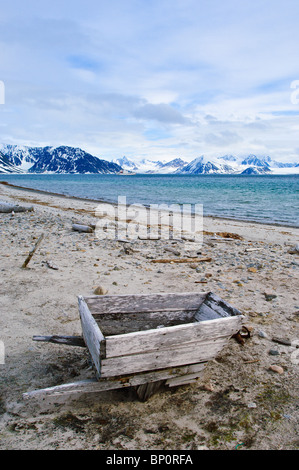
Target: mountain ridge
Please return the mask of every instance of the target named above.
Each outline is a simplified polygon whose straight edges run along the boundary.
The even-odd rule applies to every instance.
[[[299,163],[283,163],[272,160],[270,156],[260,157],[251,154],[242,158],[231,155],[226,155],[210,159],[202,155],[189,162],[184,161],[180,158],[173,159],[169,162],[164,162],[148,160],[144,159],[136,162],[125,157],[116,161],[122,162],[123,169],[127,171],[135,171],[136,173],[155,174],[169,173],[170,174],[267,174],[282,174],[299,173]]]
[[[259,157],[252,154],[241,157],[233,155],[226,155],[210,158],[201,155],[188,162],[179,157],[173,159],[169,161],[155,161],[145,158],[136,161],[125,156],[110,161],[99,158],[77,147],[64,146],[52,147],[53,146],[35,147],[4,144],[0,148],[0,173],[59,173],[84,174],[88,173],[109,174],[180,174],[184,175],[195,174],[299,174],[299,163],[285,163],[274,160],[268,155]]]
[[[25,173],[59,173],[72,174],[77,173],[81,174],[90,173],[110,174],[119,173],[122,169],[118,164],[98,158],[92,155],[79,148],[67,146],[51,147],[52,146],[40,147],[32,147],[4,146],[1,150],[2,154],[7,158],[10,164],[14,165]]]

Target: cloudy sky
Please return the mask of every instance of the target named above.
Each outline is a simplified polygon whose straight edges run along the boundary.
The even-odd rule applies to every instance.
[[[11,0],[0,0],[0,99],[4,89],[5,103],[0,103],[0,142],[27,145],[68,145],[78,147],[108,160],[126,155],[137,160],[143,158],[167,160],[180,157],[188,161],[200,155],[217,156],[226,154],[245,155],[251,153],[270,156],[281,161],[299,161],[299,0],[254,0],[247,2],[235,0]]]

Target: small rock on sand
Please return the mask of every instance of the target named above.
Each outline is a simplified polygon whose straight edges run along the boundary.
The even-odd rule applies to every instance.
[[[269,371],[270,370],[274,372],[279,374],[283,374],[284,370],[281,366],[276,365],[272,365],[269,367]]]
[[[103,286],[99,286],[94,290],[94,294],[97,295],[104,295],[108,293],[108,289]]]

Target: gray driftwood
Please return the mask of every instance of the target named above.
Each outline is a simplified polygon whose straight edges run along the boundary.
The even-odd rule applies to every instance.
[[[29,254],[25,260],[22,266],[22,268],[26,268],[30,261],[44,237],[44,234],[41,234],[41,235],[38,239],[34,247],[29,253]]]
[[[185,258],[177,259],[173,258],[159,259],[155,259],[151,260],[151,263],[189,263],[204,262],[208,262],[212,261],[212,258],[208,257],[204,258]]]
[[[33,206],[28,207],[16,205],[9,203],[4,202],[0,202],[0,213],[7,213],[16,212],[14,213],[22,212],[33,211],[34,210]]]
[[[36,341],[47,342],[66,345],[82,347],[86,347],[84,340],[81,336],[63,336],[53,335],[51,336],[33,336],[33,340]]]
[[[72,229],[75,231],[81,232],[90,233],[94,231],[94,228],[90,226],[78,224],[72,224]]]

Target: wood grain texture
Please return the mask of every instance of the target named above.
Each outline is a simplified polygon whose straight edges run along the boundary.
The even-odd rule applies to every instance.
[[[98,315],[97,314],[93,315],[101,330],[105,336],[125,334],[127,333],[136,332],[144,330],[154,329],[162,325],[166,327],[174,326],[189,323],[194,321],[194,314],[195,310],[176,310],[172,311],[164,310],[165,311],[153,312],[138,312],[122,314],[123,313],[110,313]]]
[[[210,319],[230,317],[240,316],[243,314],[239,310],[232,306],[212,292],[209,292],[206,297],[204,301],[199,308],[195,315],[195,319],[198,321],[210,320]]]
[[[132,333],[106,337],[106,358],[128,355],[170,348],[187,343],[198,341],[206,341],[225,337],[229,338],[233,334],[237,332],[241,327],[243,317],[239,316],[237,317],[230,317],[222,319],[217,319],[213,321],[198,322],[154,329]]]
[[[72,346],[82,347],[86,347],[86,345],[84,339],[80,336],[64,336],[53,335],[49,336],[33,336],[33,340],[36,341],[47,342]]]
[[[92,296],[79,300],[82,325],[84,339],[90,352],[97,371],[100,377],[111,377],[144,372],[206,361],[214,357],[221,349],[232,335],[242,328],[243,314],[212,293],[207,293],[114,295]]]
[[[196,293],[184,293],[176,294],[170,293],[148,294],[120,295],[87,296],[83,297],[93,315],[112,313],[139,313],[160,311],[189,310],[197,310],[206,297],[207,293]]]
[[[227,342],[227,338],[219,338],[213,341],[200,341],[187,343],[170,348],[126,356],[108,358],[101,361],[101,377],[108,377],[117,376],[147,371],[161,369],[168,367],[176,367],[181,365],[207,361],[215,357]]]
[[[191,373],[195,373],[204,370],[206,364],[204,361],[203,363],[188,365],[180,367],[163,369],[165,370],[154,371],[120,377],[104,379],[104,378],[99,380],[95,379],[86,380],[40,389],[27,392],[23,394],[23,400],[36,399],[44,399],[47,397],[51,397],[74,394],[87,393],[97,393],[110,390],[123,388],[134,387],[143,384],[154,382],[161,380],[167,380],[176,377],[182,377]]]
[[[81,295],[78,298],[79,307],[79,311],[81,322],[83,337],[86,344],[88,348],[98,375],[101,376],[101,357],[103,350],[104,341],[105,339],[96,322],[92,316],[84,299]]]

